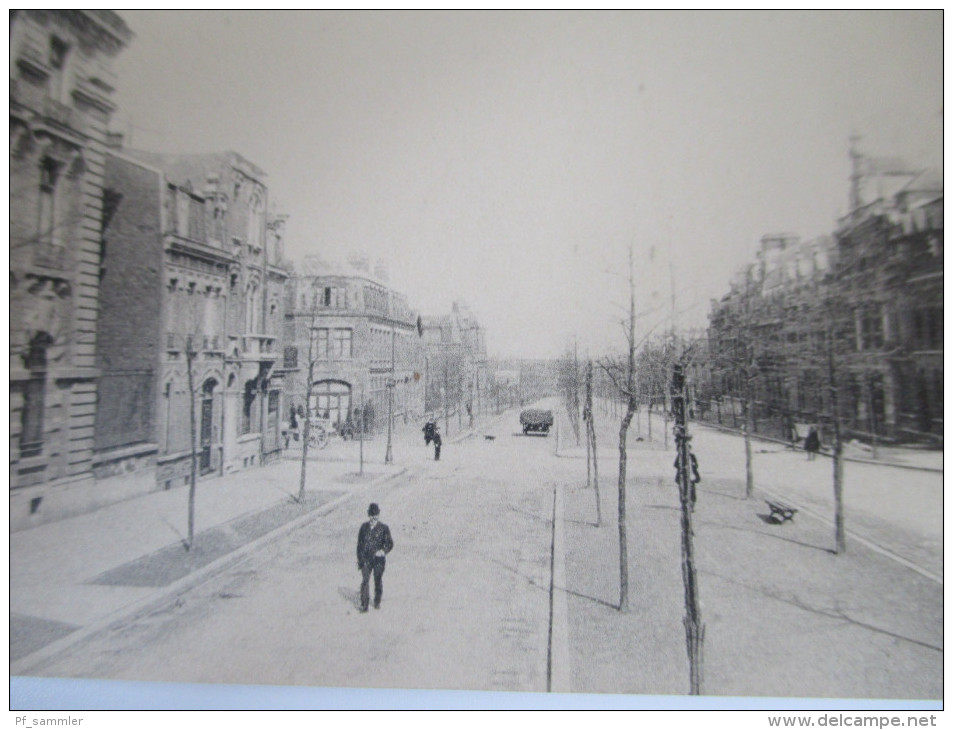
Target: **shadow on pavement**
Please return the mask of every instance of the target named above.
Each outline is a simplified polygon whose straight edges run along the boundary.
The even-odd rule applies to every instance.
[[[304,503],[298,503],[290,499],[270,507],[203,531],[196,535],[192,549],[186,550],[183,542],[176,543],[107,571],[88,581],[92,584],[119,586],[148,587],[165,587],[246,544],[302,516],[339,496],[342,492],[320,491],[306,494]]]

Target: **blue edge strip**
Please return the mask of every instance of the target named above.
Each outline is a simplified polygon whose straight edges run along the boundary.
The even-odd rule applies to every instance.
[[[745,710],[768,711],[901,711],[922,712],[943,710],[943,701],[830,699],[826,698],[777,698],[662,696],[461,691],[439,690],[395,690],[169,683],[20,677],[10,677],[10,711],[179,710],[345,710],[349,709],[486,710]]]

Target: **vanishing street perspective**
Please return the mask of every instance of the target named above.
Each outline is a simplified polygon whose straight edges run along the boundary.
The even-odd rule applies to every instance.
[[[722,697],[743,708],[747,698],[941,701],[943,692],[943,295],[942,12],[432,12],[12,10],[10,17],[10,676],[312,687]]]

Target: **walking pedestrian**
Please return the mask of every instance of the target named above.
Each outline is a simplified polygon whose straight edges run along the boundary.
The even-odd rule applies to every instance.
[[[425,439],[425,445],[429,445],[433,441],[435,448],[435,460],[439,460],[442,442],[435,420],[431,418],[425,425],[422,430],[423,430]]]
[[[358,567],[362,573],[362,581],[360,591],[360,612],[367,612],[369,603],[369,583],[372,573],[374,577],[375,596],[373,604],[375,609],[379,609],[383,591],[382,578],[386,565],[386,555],[394,548],[389,526],[379,521],[380,507],[375,503],[370,503],[367,513],[369,519],[360,526],[357,545],[357,555]]]
[[[817,427],[812,425],[809,429],[808,433],[805,438],[804,445],[804,449],[807,453],[808,460],[814,460],[821,446]]]

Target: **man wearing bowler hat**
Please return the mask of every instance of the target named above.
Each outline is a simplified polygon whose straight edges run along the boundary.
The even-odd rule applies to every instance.
[[[369,519],[361,525],[358,536],[357,551],[358,566],[362,573],[362,581],[360,591],[360,612],[367,612],[369,601],[369,581],[373,571],[375,588],[374,608],[379,609],[382,595],[382,577],[386,563],[385,555],[393,549],[393,542],[390,531],[387,525],[379,521],[380,507],[375,503],[371,503],[367,512]]]

